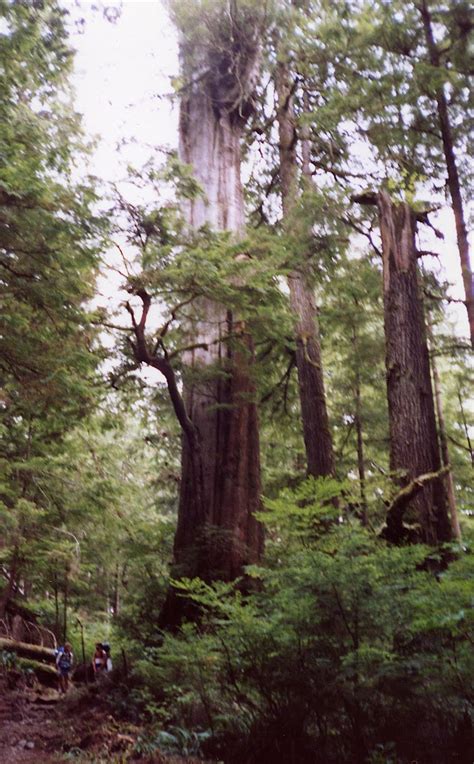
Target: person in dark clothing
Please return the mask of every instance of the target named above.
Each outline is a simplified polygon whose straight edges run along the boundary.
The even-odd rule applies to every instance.
[[[56,658],[56,664],[58,672],[59,684],[59,690],[61,694],[65,694],[69,688],[69,678],[73,665],[74,657],[72,651],[71,643],[65,643],[63,650],[60,650]]]

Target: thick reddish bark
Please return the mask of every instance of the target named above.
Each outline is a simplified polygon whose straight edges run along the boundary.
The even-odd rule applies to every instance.
[[[469,245],[458,170],[457,166],[447,100],[443,88],[439,87],[436,91],[436,99],[438,116],[448,177],[448,185],[452,202],[460,261],[465,294],[465,302],[470,328],[471,343],[474,349],[474,282],[470,260]],[[437,68],[441,67],[440,55],[433,34],[431,15],[426,0],[422,0],[419,10],[422,18],[426,41],[431,65]]]
[[[333,447],[326,402],[317,312],[315,298],[307,263],[301,262],[291,274],[288,280],[291,307],[295,317],[296,357],[300,403],[308,474],[316,477],[333,475],[335,470]],[[276,73],[276,85],[278,97],[279,146],[280,154],[280,178],[283,212],[287,221],[296,202],[298,193],[298,169],[296,155],[296,134],[293,101],[292,83],[286,63],[278,62]]]
[[[188,385],[186,391],[186,404],[188,413],[198,432],[199,443],[198,450],[184,437],[182,452],[182,472],[178,524],[174,545],[175,574],[198,575],[206,579],[218,578],[233,579],[242,574],[244,565],[257,561],[263,549],[263,530],[253,515],[260,507],[260,468],[257,412],[255,402],[255,391],[251,375],[253,350],[251,338],[244,334],[235,341],[241,349],[224,347],[214,379]],[[239,329],[234,323],[234,334]]]
[[[190,327],[190,344],[199,345],[184,356],[184,401],[188,420],[192,423],[196,438],[184,437],[182,447],[182,474],[177,529],[174,545],[174,576],[199,576],[207,580],[217,579],[231,580],[243,574],[245,565],[258,561],[263,549],[263,529],[254,516],[260,505],[260,468],[258,420],[252,371],[254,355],[252,340],[241,321],[223,304],[207,298],[195,303],[197,318]],[[231,230],[237,238],[244,233],[244,205],[240,174],[240,143],[247,110],[246,89],[252,90],[255,66],[259,55],[258,46],[250,46],[238,72],[229,73],[229,63],[224,64],[207,52],[190,50],[185,46],[182,51],[183,72],[190,85],[183,90],[180,119],[180,159],[190,166],[204,193],[186,202],[185,215],[191,231],[206,225],[217,231]],[[161,625],[174,627],[189,611],[189,603],[180,600],[171,588],[160,618]],[[206,74],[197,78],[193,69],[200,59]]]
[[[414,213],[406,203],[394,204],[386,191],[378,193],[378,204],[383,254],[384,309],[387,381],[390,436],[390,466],[393,471],[401,471],[401,485],[406,485],[419,476],[438,472],[441,466],[427,343],[422,295],[418,279],[417,256],[415,241],[416,219]],[[398,543],[406,537],[404,520],[419,524],[418,538],[431,545],[450,540],[451,531],[442,476],[438,476],[423,482],[407,502],[395,501],[387,517],[386,538]]]

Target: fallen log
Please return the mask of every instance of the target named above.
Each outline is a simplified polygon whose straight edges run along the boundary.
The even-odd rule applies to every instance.
[[[4,650],[14,652],[19,656],[39,661],[46,661],[53,664],[55,661],[56,655],[53,649],[27,643],[7,638],[0,637],[0,650]]]

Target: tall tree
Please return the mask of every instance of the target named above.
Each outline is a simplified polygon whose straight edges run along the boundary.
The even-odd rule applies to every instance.
[[[198,320],[192,330],[192,342],[201,346],[191,351],[185,361],[190,370],[198,371],[198,378],[189,375],[185,393],[187,412],[197,432],[201,474],[196,474],[192,451],[196,446],[183,440],[183,467],[175,553],[178,564],[188,554],[196,539],[196,534],[214,528],[221,533],[221,543],[212,538],[197,569],[204,574],[213,569],[228,579],[241,574],[244,563],[257,560],[262,547],[262,531],[254,516],[260,501],[260,481],[258,423],[252,370],[253,346],[244,324],[222,303],[203,298],[196,306]],[[181,97],[180,116],[180,159],[191,167],[204,192],[188,202],[184,213],[189,229],[197,230],[206,225],[217,231],[231,231],[236,240],[243,237],[245,226],[244,202],[240,174],[242,130],[252,108],[252,97],[258,75],[263,17],[258,8],[232,3],[229,8],[220,3],[207,7],[198,3],[187,18],[177,18],[181,33],[182,75],[186,84]],[[209,30],[207,39],[192,33],[198,12]],[[203,72],[203,77],[196,81],[196,72]]]
[[[296,264],[288,279],[291,307],[294,315],[296,335],[296,360],[302,421],[308,474],[316,477],[333,475],[335,467],[332,439],[326,402],[318,319],[315,297],[315,291],[308,252]],[[289,64],[280,45],[275,74],[275,83],[278,101],[279,147],[280,162],[279,167],[280,182],[284,220],[287,229],[291,228],[292,216],[298,201],[300,181],[296,150],[298,141],[294,103],[295,77],[291,75]],[[309,174],[307,169],[306,180]]]
[[[327,177],[331,173],[351,184],[360,182],[366,186],[368,175],[376,185],[387,176],[397,185],[411,186],[411,192],[421,180],[424,192],[442,205],[445,192],[449,196],[454,215],[465,295],[465,300],[472,336],[473,286],[463,197],[467,199],[472,178],[468,160],[472,114],[469,43],[472,27],[472,20],[466,0],[433,3],[429,0],[417,2],[373,0],[328,3],[317,0],[309,4],[308,12],[299,21],[305,54],[305,66],[315,85],[311,88],[312,116],[313,164]]]
[[[260,506],[260,474],[259,431],[253,370],[254,356],[253,341],[245,322],[233,309],[232,302],[216,291],[216,296],[194,292],[189,302],[186,324],[188,350],[182,356],[183,393],[179,388],[176,375],[166,354],[159,358],[146,342],[145,331],[151,296],[143,289],[134,289],[142,301],[142,316],[138,321],[131,310],[136,341],[135,356],[139,362],[154,366],[165,375],[175,410],[182,429],[182,468],[177,528],[174,546],[173,576],[233,579],[242,574],[245,565],[258,560],[263,546],[263,530],[255,515]],[[192,243],[209,241],[209,253],[201,246],[201,257],[208,259],[212,273],[210,241],[228,241],[234,248],[234,260],[239,262],[249,257],[237,247],[245,232],[244,200],[240,174],[242,132],[253,107],[252,99],[259,68],[261,39],[267,19],[265,10],[252,3],[227,5],[218,0],[214,2],[174,3],[173,15],[180,34],[182,85],[180,93],[180,160],[190,169],[200,188],[183,203],[188,237]],[[161,615],[161,625],[174,626],[183,617],[183,602],[171,588]],[[236,272],[232,278],[235,290],[245,286]]]
[[[455,143],[444,79],[449,80],[449,71],[442,57],[441,50],[444,45],[459,47],[461,41],[465,37],[465,48],[473,24],[471,15],[465,1],[456,3],[449,14],[441,12],[441,20],[427,0],[422,0],[417,7],[421,16],[426,43],[427,55],[430,64],[441,77],[434,85],[434,95],[448,179],[448,186],[454,215],[458,247],[465,294],[465,302],[470,328],[471,344],[474,349],[474,281],[470,259],[468,235],[465,218],[460,179],[455,151]],[[446,38],[438,45],[435,39],[434,24],[444,20],[445,16],[452,16],[450,28],[444,30]]]
[[[441,464],[430,370],[423,302],[419,281],[415,239],[416,215],[407,203],[394,203],[387,192],[383,190],[372,198],[378,205],[383,255],[384,320],[386,347],[387,389],[390,431],[390,469],[401,473],[401,481],[405,488],[395,499],[388,510],[386,536],[390,541],[401,542],[406,535],[404,520],[410,509],[420,529],[419,534],[424,543],[435,544],[450,540],[451,531],[444,485],[441,473]]]

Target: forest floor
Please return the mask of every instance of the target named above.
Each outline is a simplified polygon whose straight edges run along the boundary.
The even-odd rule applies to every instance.
[[[152,756],[139,757],[134,751],[141,728],[115,719],[109,712],[103,698],[98,695],[93,695],[84,688],[72,688],[64,699],[56,690],[42,687],[9,689],[4,679],[0,676],[0,764],[57,764],[67,762],[102,764],[108,762],[119,764],[136,761],[145,764],[204,764],[196,759],[169,755],[155,751]]]

